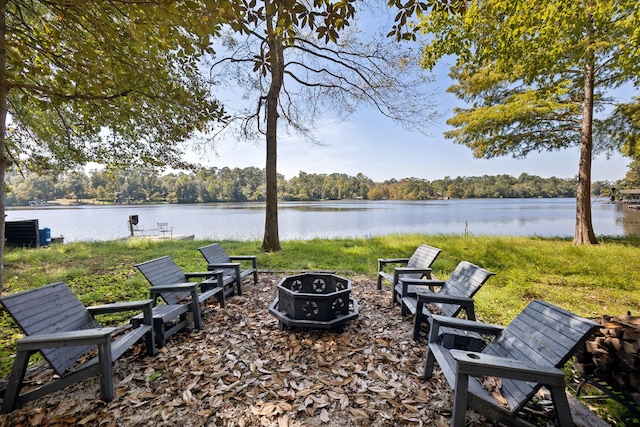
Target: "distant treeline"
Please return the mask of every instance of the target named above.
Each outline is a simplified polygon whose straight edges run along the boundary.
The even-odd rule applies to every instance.
[[[148,169],[112,170],[93,170],[88,173],[75,171],[57,176],[21,175],[17,173],[8,173],[6,183],[8,190],[6,205],[23,205],[65,198],[81,201],[91,199],[108,203],[146,203],[153,202],[188,203],[264,201],[266,196],[265,170],[253,167],[229,169],[231,168],[200,168],[197,172],[161,174],[157,171]],[[352,199],[379,200],[422,200],[448,198],[532,198],[575,197],[577,180],[564,178],[543,178],[523,173],[517,178],[509,175],[445,178],[432,181],[416,178],[393,179],[382,182],[375,182],[360,173],[355,176],[344,174],[320,174],[300,172],[298,176],[289,179],[279,176],[279,196],[281,200],[304,201]],[[608,196],[613,183],[596,181],[592,186],[594,196]]]

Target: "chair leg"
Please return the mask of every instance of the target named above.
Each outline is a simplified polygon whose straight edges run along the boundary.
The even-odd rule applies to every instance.
[[[239,274],[236,279],[237,289],[237,295],[240,296],[242,295],[242,280]]]
[[[430,349],[429,345],[427,345],[425,360],[423,371],[423,378],[427,379],[432,377],[435,362],[435,358],[432,353]],[[428,343],[433,343],[437,342],[438,333],[439,329],[439,324],[432,316],[430,319],[430,328],[429,332]]]
[[[23,383],[29,359],[34,352],[30,351],[18,351],[15,358],[4,396],[1,411],[3,413],[8,413],[15,409]]]
[[[429,347],[427,347],[425,360],[423,369],[423,373],[422,378],[424,379],[428,379],[432,378],[435,361],[435,359],[430,350]]]
[[[459,371],[456,375],[456,381],[454,393],[451,427],[464,427],[467,406],[469,377],[465,374],[460,374]]]
[[[155,325],[153,317],[153,306],[146,306],[143,312],[143,317],[145,325],[151,325],[152,330],[146,334],[145,341],[146,352],[148,356],[155,356],[156,352],[156,344],[155,342],[156,338]]]
[[[102,399],[106,402],[113,400],[114,395],[113,372],[113,363],[111,349],[111,335],[107,335],[102,343],[98,344],[98,356],[101,374],[100,383],[101,392],[100,393]]]
[[[198,296],[198,290],[194,289],[191,293],[190,311],[192,312],[193,316],[194,328],[197,330],[201,329],[202,323],[202,313]]]
[[[413,340],[417,342],[420,340],[420,329],[421,327],[423,314],[422,313],[424,304],[422,301],[418,300],[416,304],[416,310],[414,318],[413,336]]]
[[[557,420],[561,427],[573,427],[574,425],[568,401],[564,387],[549,387],[553,403],[555,408]]]
[[[393,279],[392,284],[391,282],[392,306],[396,303],[396,294],[397,296],[396,288],[400,283],[400,276],[398,271],[394,268],[394,272]]]
[[[221,308],[225,308],[226,304],[225,296],[224,287],[222,287],[222,290],[216,294],[216,298],[217,298]]]
[[[145,346],[147,355],[151,357],[155,356],[156,352],[156,335],[153,327],[151,331],[147,333],[145,340]]]
[[[155,341],[156,345],[160,348],[164,347],[166,339],[166,329],[165,324],[161,318],[155,319],[156,321],[154,325],[155,331]],[[179,319],[182,320],[182,314]]]
[[[401,300],[400,304],[401,306],[401,316],[403,317],[410,313],[410,311],[404,302]]]

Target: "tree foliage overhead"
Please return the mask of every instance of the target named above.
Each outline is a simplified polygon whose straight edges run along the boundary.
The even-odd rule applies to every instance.
[[[218,33],[220,22],[234,15],[230,1],[201,2],[197,1],[137,0],[0,0],[0,181],[4,182],[5,172],[13,165],[20,169],[67,169],[93,161],[112,166],[149,164],[154,165],[188,166],[182,158],[182,142],[223,117],[224,112],[211,95],[207,81],[200,74],[199,61],[202,54],[210,51],[210,38]],[[4,185],[0,193],[0,285],[4,274]]]
[[[589,202],[591,165],[594,148],[603,150],[622,149],[623,154],[633,153],[639,121],[632,120],[638,100],[623,100],[610,98],[611,91],[640,83],[638,45],[640,34],[638,27],[640,14],[634,0],[598,0],[582,1],[558,0],[529,1],[505,0],[475,0],[467,3],[464,13],[451,13],[434,10],[421,20],[420,27],[428,36],[423,53],[423,65],[431,69],[441,58],[451,55],[457,57],[457,65],[450,70],[455,83],[449,90],[466,103],[448,121],[455,129],[446,133],[447,137],[472,149],[475,156],[487,158],[505,155],[523,157],[533,151],[546,151],[579,146],[578,182],[575,244],[596,242],[592,228]],[[619,129],[612,122],[627,124],[623,140]]]
[[[583,109],[585,68],[593,62],[589,59],[593,53],[596,74],[595,89],[596,110],[605,113],[604,108],[617,101],[607,96],[608,90],[617,88],[626,83],[637,83],[640,76],[626,65],[625,57],[638,53],[624,47],[624,43],[634,40],[638,20],[637,3],[632,1],[595,1],[590,7],[583,2],[559,1],[527,2],[492,0],[472,3],[464,15],[433,13],[422,22],[422,29],[435,37],[425,46],[423,59],[425,67],[432,67],[444,55],[457,55],[457,66],[452,68],[451,75],[456,82],[449,90],[469,105],[455,110],[456,114],[448,123],[457,128],[445,135],[473,149],[477,157],[491,157],[511,154],[520,158],[532,151],[553,150],[579,144]],[[602,146],[608,144],[602,132],[593,133],[604,137],[596,143]],[[603,120],[594,120],[596,130],[602,125]]]
[[[73,1],[10,1],[6,7],[6,79],[8,111],[9,115],[6,150],[12,161],[28,168],[47,167],[66,168],[91,161],[114,165],[150,163],[160,165],[184,166],[180,142],[193,135],[195,131],[205,131],[210,124],[223,116],[223,109],[212,97],[207,84],[198,71],[198,57],[210,49],[210,37],[218,32],[219,21],[213,13],[207,20],[201,18],[207,10],[193,2]]]
[[[511,155],[516,158],[522,158],[534,151],[550,151],[578,145],[580,141],[580,120],[582,109],[580,103],[571,99],[572,91],[568,83],[560,83],[555,87],[540,87],[534,88],[521,82],[508,82],[509,76],[489,67],[485,69],[472,71],[468,69],[456,68],[452,69],[450,75],[456,82],[449,90],[465,101],[472,103],[472,107],[454,109],[455,115],[446,122],[456,129],[445,132],[445,136],[472,149],[475,157],[484,158]],[[493,86],[497,80],[500,87]]]

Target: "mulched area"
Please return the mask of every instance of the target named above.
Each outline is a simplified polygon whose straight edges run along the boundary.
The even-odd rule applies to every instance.
[[[409,317],[403,319],[397,306],[391,307],[389,291],[377,291],[375,281],[365,277],[353,277],[352,295],[359,302],[359,316],[345,325],[344,333],[279,328],[277,319],[266,310],[277,294],[276,284],[284,274],[261,274],[258,286],[245,285],[243,295],[230,298],[225,310],[216,305],[207,306],[204,313],[204,328],[173,336],[155,357],[149,358],[139,346],[117,361],[114,368],[116,398],[108,404],[100,400],[98,378],[93,378],[42,398],[0,417],[0,426],[76,425],[95,426],[323,426],[449,426],[451,411],[451,391],[439,371],[428,381],[420,378],[426,347],[426,342],[415,343],[411,338],[412,321]],[[493,426],[473,411],[467,411],[467,426]]]

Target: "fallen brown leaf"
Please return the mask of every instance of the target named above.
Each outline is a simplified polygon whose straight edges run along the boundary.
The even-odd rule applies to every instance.
[[[98,398],[99,378],[92,378],[27,404],[9,414],[0,415],[0,427],[26,425],[84,425],[94,427],[150,425],[172,427],[186,420],[195,427],[214,425],[248,427],[274,426],[285,427],[339,427],[362,426],[382,427],[399,425],[444,427],[449,424],[451,409],[451,391],[438,370],[430,381],[420,378],[426,347],[426,342],[414,343],[411,339],[412,319],[401,316],[399,307],[390,305],[389,289],[377,291],[375,279],[353,276],[352,295],[359,302],[360,316],[346,324],[342,334],[327,330],[279,329],[277,320],[266,310],[277,295],[276,285],[283,275],[260,273],[259,285],[245,284],[242,296],[229,297],[223,310],[216,304],[206,305],[203,312],[203,328],[175,335],[152,357],[146,357],[141,345],[118,360],[114,366],[115,399],[107,405]],[[473,427],[483,427],[484,420],[473,412]]]

